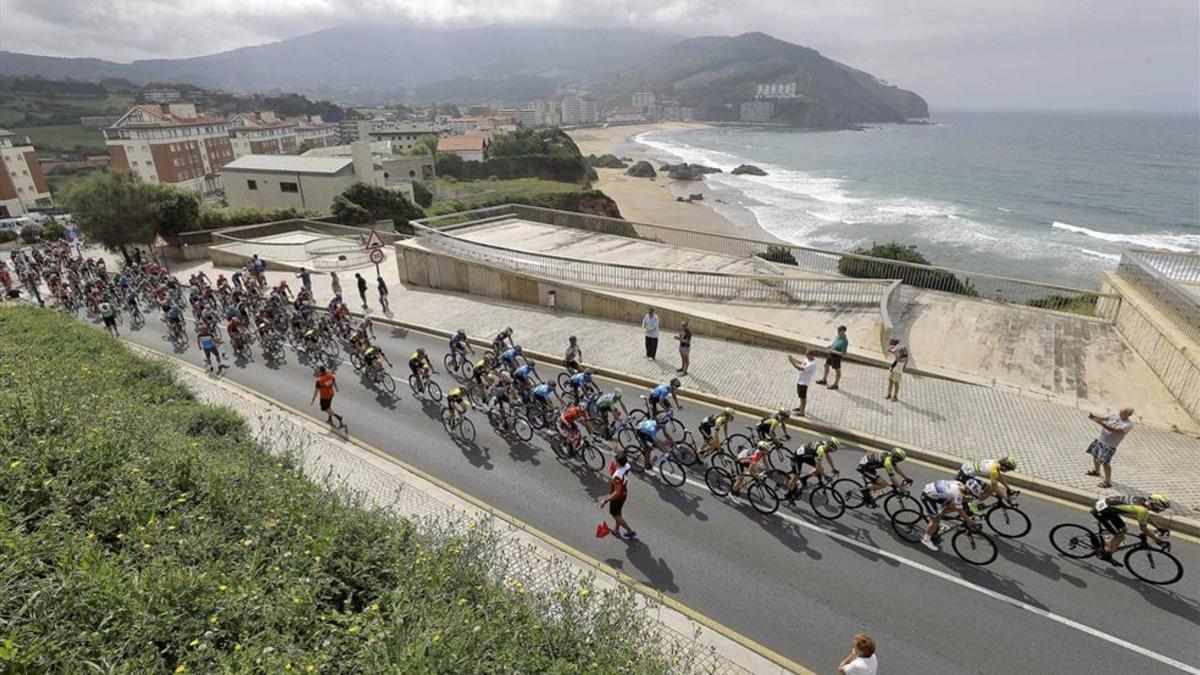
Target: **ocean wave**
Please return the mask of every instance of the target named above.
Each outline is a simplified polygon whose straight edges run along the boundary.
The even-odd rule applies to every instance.
[[[1051,227],[1058,230],[1112,243],[1132,245],[1178,252],[1191,252],[1200,251],[1200,236],[1188,235],[1154,234],[1129,234],[1105,232],[1094,230],[1084,227],[1058,221],[1053,221]]]
[[[1012,211],[1013,210],[1002,207],[997,206],[996,209],[999,211],[1006,213],[1012,213]]]
[[[1121,258],[1121,255],[1106,253],[1084,248],[1080,248],[1079,251],[1086,255],[1114,262],[1119,262]]]

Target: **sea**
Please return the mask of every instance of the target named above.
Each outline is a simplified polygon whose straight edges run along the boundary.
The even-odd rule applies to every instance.
[[[937,112],[928,125],[875,125],[861,131],[809,131],[738,127],[723,127],[645,132],[633,138],[657,157],[711,165],[726,171],[705,177],[708,202],[732,220],[756,224],[774,236],[799,245],[842,251],[884,242],[912,244],[935,265],[1089,289],[1097,287],[1103,271],[1115,268],[1123,250],[1131,246],[1200,253],[1200,114],[992,111]],[[730,175],[728,171],[745,162],[766,170],[768,176]]]

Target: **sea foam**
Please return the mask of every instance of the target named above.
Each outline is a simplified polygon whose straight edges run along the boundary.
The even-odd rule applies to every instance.
[[[1058,230],[1084,236],[1095,239],[1118,244],[1128,244],[1177,252],[1191,252],[1200,251],[1200,235],[1138,234],[1128,234],[1105,232],[1094,230],[1084,227],[1058,221],[1053,221],[1051,227]]]

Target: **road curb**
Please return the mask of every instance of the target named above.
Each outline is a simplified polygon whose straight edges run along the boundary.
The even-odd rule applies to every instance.
[[[798,420],[794,417],[788,424],[818,433],[831,435],[866,446],[884,450],[902,446],[910,457],[957,473],[964,459],[921,448],[866,432],[826,424],[804,418]],[[1006,479],[1013,487],[1029,490],[1089,509],[1101,495],[1018,473],[1006,474]],[[712,405],[719,408],[729,407],[762,416],[772,414],[777,410],[701,392],[688,391],[682,398]],[[588,364],[597,375],[651,388],[661,383],[656,380],[612,369]],[[373,321],[423,333],[449,338],[454,332],[420,324],[373,315]],[[1200,520],[1183,516],[1171,516],[1165,519],[1173,534],[1183,534],[1200,539]],[[559,363],[561,359],[550,354],[523,348],[524,354],[534,359],[551,363]],[[478,338],[468,338],[473,345],[491,349],[491,343]],[[363,313],[351,311],[353,315],[361,317]]]

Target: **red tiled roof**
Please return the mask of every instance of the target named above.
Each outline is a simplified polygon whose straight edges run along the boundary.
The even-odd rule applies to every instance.
[[[179,117],[170,113],[168,107],[154,104],[142,104],[134,107],[160,122],[156,123],[145,124],[130,122],[123,123],[122,127],[137,127],[146,126],[150,127],[171,126],[190,126],[212,124],[223,124],[227,123],[225,119],[213,116],[199,115],[195,117]]]
[[[438,151],[482,151],[487,141],[486,136],[476,135],[464,135],[462,136],[450,136],[439,138],[438,145]]]

